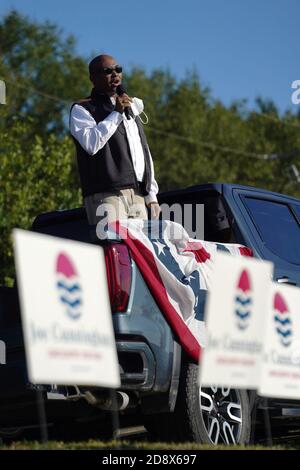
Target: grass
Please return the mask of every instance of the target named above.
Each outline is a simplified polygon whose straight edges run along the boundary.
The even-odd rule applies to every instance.
[[[268,447],[261,445],[237,446],[230,446],[220,445],[218,446],[202,445],[194,443],[176,443],[148,442],[129,441],[123,440],[122,441],[114,440],[105,442],[96,440],[89,440],[87,441],[74,442],[54,441],[49,441],[43,444],[37,441],[21,441],[13,442],[8,445],[4,444],[0,445],[0,450],[183,450],[187,451],[204,450],[275,450],[300,449],[300,443],[292,446],[283,445],[281,444]]]

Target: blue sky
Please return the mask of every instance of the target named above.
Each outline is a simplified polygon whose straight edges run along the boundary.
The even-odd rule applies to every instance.
[[[300,107],[291,103],[291,83],[300,77],[299,44],[300,0],[125,0],[81,0],[0,0],[0,17],[8,12],[12,7],[38,21],[48,20],[59,25],[67,33],[72,33],[77,39],[77,51],[86,57],[103,52],[111,53],[125,67],[136,65],[142,66],[148,71],[158,67],[168,68],[176,77],[181,78],[194,68],[198,71],[203,84],[210,87],[214,98],[219,98],[228,106],[233,100],[247,98],[250,108],[254,106],[254,100],[257,95],[273,99],[281,111],[288,109],[297,112]]]

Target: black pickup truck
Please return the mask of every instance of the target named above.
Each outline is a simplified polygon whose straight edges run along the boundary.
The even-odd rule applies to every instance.
[[[209,388],[199,388],[197,381],[198,366],[186,356],[151,294],[146,283],[124,244],[116,241],[103,242],[95,237],[95,227],[88,227],[84,208],[43,213],[34,220],[31,230],[88,243],[100,244],[105,251],[108,281],[121,378],[121,386],[117,393],[117,406],[122,416],[142,421],[149,432],[161,439],[215,443],[249,443],[251,428],[254,424],[253,403],[258,410],[268,406],[274,423],[285,424],[290,416],[295,420],[300,410],[300,402],[261,399],[250,391]],[[204,204],[204,240],[225,243],[239,243],[252,248],[255,257],[273,261],[275,267],[275,278],[278,282],[300,285],[300,201],[291,197],[250,187],[225,184],[207,184],[161,194],[159,203],[189,205],[194,210],[197,204]],[[17,285],[11,288],[0,287],[0,339],[5,343],[6,363],[0,365],[0,435],[14,437],[28,428],[38,426],[36,399],[37,388],[44,393],[48,423],[55,429],[86,429],[90,434],[94,428],[104,436],[109,428],[109,412],[113,406],[109,391],[104,389],[42,384],[37,387],[30,383],[27,376],[20,316]]]

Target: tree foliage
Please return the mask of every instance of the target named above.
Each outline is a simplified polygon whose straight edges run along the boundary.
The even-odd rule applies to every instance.
[[[1,147],[0,200],[0,282],[3,282],[13,274],[11,230],[16,227],[25,229],[30,227],[35,217],[40,213],[58,209],[63,209],[81,206],[80,192],[78,188],[78,182],[74,183],[74,177],[72,168],[73,150],[72,144],[67,137],[58,139],[53,135],[49,136],[46,143],[38,135],[31,141],[26,143],[26,136],[30,130],[31,122],[21,122],[16,121],[10,129],[2,133]]]
[[[17,115],[21,118],[29,115],[31,119],[31,125],[30,134],[46,134],[54,131],[57,135],[65,131],[64,119],[66,114],[66,107],[73,101],[87,95],[89,88],[89,81],[87,73],[87,61],[75,53],[75,40],[73,36],[64,37],[58,27],[47,22],[43,24],[36,24],[14,11],[5,17],[0,25],[0,50],[1,56],[0,73],[7,85],[8,107],[9,111],[7,117],[6,122]]]

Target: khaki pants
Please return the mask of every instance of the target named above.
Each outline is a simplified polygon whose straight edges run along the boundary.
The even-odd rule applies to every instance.
[[[114,221],[114,220],[132,218],[148,219],[144,198],[139,190],[133,189],[124,189],[119,191],[97,193],[84,198],[84,204],[86,209],[89,225],[95,225],[100,221],[106,217],[107,224]]]

